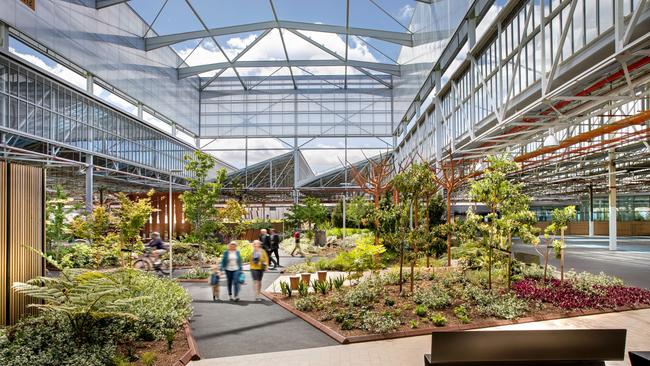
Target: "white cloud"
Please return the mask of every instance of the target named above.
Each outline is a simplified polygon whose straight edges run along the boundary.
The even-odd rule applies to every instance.
[[[8,50],[15,55],[36,66],[59,77],[64,80],[69,82],[78,87],[84,89],[86,88],[86,79],[77,73],[60,64],[56,63],[52,66],[48,65],[43,59],[34,54],[22,53],[11,47]]]
[[[242,56],[240,61],[267,60],[285,60],[286,58],[278,29],[274,29]],[[282,35],[286,44],[287,52],[291,60],[320,60],[335,59],[335,57],[302,39],[291,32],[284,30]],[[212,41],[204,40],[196,49],[190,48],[179,50],[180,57],[186,59],[188,65],[192,66],[223,62],[227,60]],[[345,55],[345,40],[336,34],[319,32],[301,31],[305,36],[309,37],[319,44],[335,52],[343,58]],[[224,51],[231,60],[239,54],[258,37],[255,33],[244,37],[232,37],[221,45]],[[354,60],[377,62],[376,58],[365,43],[358,40],[354,37],[349,37],[348,58]],[[321,75],[344,74],[344,67],[304,67],[308,72]],[[269,75],[277,69],[269,67],[270,68],[237,68],[238,73],[243,76]],[[273,75],[289,75],[288,69],[284,68]],[[294,75],[308,74],[297,68],[293,68]],[[200,75],[209,76],[214,75],[215,71],[211,71]],[[235,74],[230,70],[222,75],[226,76]],[[356,70],[350,69],[349,74],[358,74]]]
[[[401,7],[398,14],[398,18],[404,22],[409,21],[412,16],[415,9],[411,4],[405,4],[405,5]]]

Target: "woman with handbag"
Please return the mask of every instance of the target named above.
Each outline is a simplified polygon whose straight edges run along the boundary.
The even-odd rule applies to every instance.
[[[242,269],[242,262],[240,253],[237,249],[237,244],[235,241],[231,241],[228,245],[228,250],[223,255],[221,261],[221,270],[226,272],[228,292],[230,301],[239,301],[240,280],[243,274]],[[232,296],[234,291],[234,297]]]
[[[253,250],[251,258],[250,268],[253,281],[253,286],[255,293],[255,301],[261,301],[261,295],[260,297],[261,287],[261,283],[264,271],[268,268],[269,264],[269,258],[266,252],[262,247],[262,242],[256,239],[253,243]]]

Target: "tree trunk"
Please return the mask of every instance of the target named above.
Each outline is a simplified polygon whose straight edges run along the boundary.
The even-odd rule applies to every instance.
[[[426,267],[429,268],[430,268],[430,257],[428,253],[426,256]]]
[[[546,282],[547,280],[547,270],[548,266],[549,250],[549,246],[550,245],[546,244],[544,260],[544,274],[543,281]]]
[[[450,190],[447,190],[447,223],[448,227],[447,240],[447,266],[450,267],[451,265],[451,244],[452,230],[450,224],[451,226],[451,195]]]
[[[507,285],[508,291],[511,287],[511,279],[512,259],[512,235],[510,232],[508,239],[508,256],[507,281]]]
[[[560,283],[564,283],[564,228],[560,229],[560,242],[562,246],[560,249]]]
[[[401,241],[400,250],[399,272],[399,294],[402,295],[403,293],[403,265],[404,247],[404,243],[402,242]]]
[[[492,285],[492,246],[490,242],[488,242],[489,250],[489,255],[488,276],[488,289],[490,289],[491,291]]]
[[[411,295],[413,294],[414,290],[414,274],[415,260],[414,258],[411,262],[411,270],[410,287],[410,291]]]
[[[375,219],[375,245],[379,245],[379,218]],[[375,192],[374,197],[374,207],[376,211],[379,207],[379,192]]]

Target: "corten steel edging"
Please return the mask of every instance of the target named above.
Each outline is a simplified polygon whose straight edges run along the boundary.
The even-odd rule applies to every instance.
[[[576,144],[581,142],[585,142],[597,137],[620,130],[627,127],[635,125],[641,125],[650,119],[650,110],[646,110],[633,116],[628,117],[612,123],[566,139],[560,142],[560,144],[556,146],[543,147],[529,153],[520,155],[513,159],[517,162],[523,162],[544,154],[550,153]]]
[[[551,314],[542,314],[511,320],[492,320],[479,323],[474,323],[460,325],[456,326],[432,327],[421,328],[384,334],[373,334],[354,336],[346,336],[320,322],[311,316],[294,308],[283,300],[274,297],[272,294],[265,291],[261,293],[272,301],[324,333],[341,344],[346,344],[402,338],[416,336],[429,335],[433,332],[445,332],[463,330],[470,330],[517,324],[576,317],[638,310],[645,309],[649,309],[650,305],[644,305],[626,306],[615,309],[602,310],[596,309],[574,310],[561,314],[557,313]]]
[[[188,350],[173,366],[183,366],[187,365],[191,361],[195,361],[201,359],[198,348],[198,346],[192,334],[191,329],[188,322],[186,321],[183,326],[183,330],[188,344]]]

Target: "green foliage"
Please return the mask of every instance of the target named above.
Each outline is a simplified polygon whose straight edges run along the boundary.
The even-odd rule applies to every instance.
[[[343,287],[345,280],[346,279],[342,276],[338,276],[334,278],[330,278],[331,283],[332,282],[334,289],[339,290]]]
[[[117,221],[117,230],[119,237],[120,245],[120,249],[124,248],[133,251],[142,247],[140,240],[140,233],[149,219],[153,210],[151,203],[152,190],[148,194],[146,198],[140,198],[133,201],[128,198],[125,194],[119,193],[117,197],[120,205],[115,214]]]
[[[393,331],[400,325],[400,321],[392,316],[392,314],[388,313],[367,312],[361,319],[361,328],[370,332],[375,333],[381,334],[386,333]]]
[[[390,298],[385,298],[384,303],[387,306],[391,307],[395,305],[395,300],[394,300]]]
[[[238,249],[240,253],[241,259],[243,263],[250,262],[252,257],[253,247],[251,243],[245,240],[239,240],[238,243]]]
[[[409,325],[411,329],[415,329],[418,328],[418,321],[414,319],[409,321]]]
[[[46,202],[46,237],[49,242],[58,242],[70,239],[70,236],[67,227],[67,217],[74,209],[71,204],[73,200],[66,194],[61,185],[57,185],[53,188],[55,189],[54,197]]]
[[[574,271],[568,271],[565,275],[565,279],[576,289],[586,294],[602,295],[604,292],[603,288],[615,286],[623,286],[624,284],[622,280],[616,277],[606,275],[602,271],[598,274],[594,274],[587,272],[582,272],[578,273]]]
[[[371,217],[374,210],[373,203],[369,201],[363,196],[354,196],[350,201],[346,203],[346,228],[356,228],[358,229],[368,227],[373,219]],[[343,205],[341,201],[339,201],[331,213],[331,222],[333,226],[339,227],[343,227],[343,217],[342,213],[343,209]],[[347,235],[351,235],[348,231]],[[336,236],[341,237],[341,234]]]
[[[299,281],[298,286],[298,292],[301,297],[306,297],[309,293],[309,285],[306,283],[302,281]]]
[[[557,208],[552,211],[551,214],[552,223],[545,229],[545,234],[547,235],[551,234],[556,235],[560,233],[562,229],[566,229],[570,221],[574,220],[576,217],[576,210],[575,206],[567,206],[563,208]]]
[[[54,250],[47,253],[49,254],[53,254],[53,258],[59,262],[64,268],[84,268],[90,266],[93,258],[92,255],[92,249],[90,245],[82,243],[76,243],[78,244],[64,245],[56,245]]]
[[[327,209],[321,204],[319,199],[314,197],[306,197],[302,204],[294,204],[285,215],[285,219],[290,225],[298,227],[307,222],[309,232],[310,231],[315,230],[317,226],[325,222],[328,214]]]
[[[290,284],[285,281],[281,281],[280,284],[281,293],[285,296],[287,297],[291,297],[292,295],[292,291],[290,285]]]
[[[426,317],[428,313],[427,307],[423,305],[417,305],[415,310],[414,312],[417,316],[422,317]]]
[[[214,178],[208,177],[215,165],[215,160],[209,154],[196,150],[194,154],[185,156],[185,169],[193,177],[188,179],[188,183],[190,190],[183,192],[180,197],[183,203],[183,207],[186,220],[192,224],[193,232],[201,242],[214,232],[219,228],[218,217],[219,212],[216,207],[227,172],[223,169],[219,169]]]
[[[140,357],[140,362],[145,366],[153,366],[155,363],[157,359],[157,355],[155,353],[151,352],[144,352]]]
[[[210,277],[211,273],[209,270],[204,269],[200,267],[195,267],[188,270],[177,278],[184,279],[206,279]]]
[[[380,279],[368,279],[351,288],[343,297],[343,302],[347,305],[353,307],[364,306],[369,305],[376,301],[376,299],[380,297],[383,292],[383,283]]]
[[[446,318],[443,314],[439,313],[434,313],[431,317],[430,319],[433,324],[437,327],[442,327],[446,325],[447,324],[447,320]]]
[[[245,231],[246,227],[243,221],[244,218],[247,213],[246,208],[237,201],[233,199],[229,199],[225,201],[225,206],[219,210],[219,214],[222,219],[224,224],[222,228],[223,233],[231,239],[237,239]]]
[[[314,292],[316,294],[320,293],[321,295],[325,295],[331,290],[333,286],[332,282],[325,281],[321,281],[314,279],[311,284]]]
[[[444,289],[434,285],[430,287],[425,289],[420,289],[416,290],[413,296],[413,301],[416,303],[431,309],[443,309],[451,304],[451,298]]]
[[[461,323],[466,324],[471,322],[471,320],[469,316],[469,313],[466,307],[462,305],[455,307],[453,311],[455,315],[459,320]]]
[[[324,306],[323,302],[315,295],[306,295],[295,300],[294,304],[297,309],[304,312],[308,312],[316,310],[322,310]]]
[[[369,234],[370,230],[368,229],[350,228],[349,227],[345,229],[345,237],[349,237],[360,234]],[[344,232],[342,228],[338,227],[334,227],[326,230],[326,236],[335,236],[338,238],[342,238]]]

